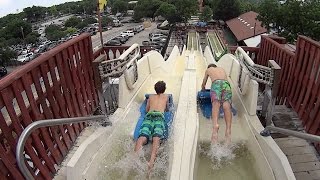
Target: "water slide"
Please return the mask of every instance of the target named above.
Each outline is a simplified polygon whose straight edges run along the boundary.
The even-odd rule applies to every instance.
[[[211,47],[211,52],[213,53],[215,58],[217,61],[225,54],[227,49],[225,45],[218,35],[216,30],[212,31],[208,31],[207,35],[207,39],[209,43],[208,42],[210,49]]]
[[[154,93],[153,85],[159,80],[164,80],[167,84],[166,93],[171,94],[176,108],[170,138],[162,144],[153,170],[150,179],[190,180],[195,179],[271,179],[284,180],[295,179],[287,159],[283,153],[271,137],[261,137],[259,133],[263,128],[256,114],[256,105],[258,94],[258,83],[251,79],[241,80],[240,84],[246,91],[240,91],[238,79],[241,70],[239,60],[232,54],[226,54],[216,63],[210,48],[207,46],[203,54],[198,40],[200,36],[195,32],[190,32],[188,39],[188,46],[184,48],[181,54],[176,46],[166,62],[158,52],[151,51],[139,59],[131,58],[136,57],[134,53],[139,52],[138,45],[134,45],[121,55],[120,59],[129,59],[125,72],[119,79],[119,109],[110,117],[113,127],[98,127],[78,148],[67,164],[67,179],[146,179],[147,167],[146,163],[150,155],[150,145],[145,146],[144,151],[137,155],[132,152],[134,147],[133,132],[140,114],[139,109],[147,94]],[[200,89],[202,80],[206,66],[210,63],[215,63],[227,71],[233,92],[233,105],[237,112],[233,117],[232,130],[232,146],[225,146],[221,138],[221,145],[210,146],[210,139],[212,127],[211,121],[204,116],[197,104],[197,93]],[[220,127],[219,138],[223,136],[225,126],[223,118],[219,118]],[[238,50],[248,62],[253,63],[244,51]],[[206,88],[210,87],[209,81]],[[137,68],[137,76],[134,72]]]
[[[172,94],[174,105],[178,106],[180,90],[182,78],[185,66],[185,61],[184,56],[181,56],[178,47],[174,47],[170,56],[166,61],[158,52],[154,51],[149,52],[139,59],[132,58],[135,52],[140,52],[138,45],[133,45],[118,58],[121,59],[131,59],[125,67],[127,69],[119,79],[119,107],[115,113],[110,116],[113,126],[104,128],[99,126],[93,134],[86,139],[80,146],[75,154],[68,163],[67,168],[67,179],[131,179],[144,179],[146,175],[147,167],[146,161],[149,159],[150,145],[145,146],[146,155],[139,155],[140,159],[136,159],[135,155],[132,153],[134,148],[133,133],[140,114],[139,108],[145,99],[145,94],[155,94],[154,85],[157,81],[162,80],[166,82],[167,89],[165,93]],[[163,144],[160,150],[159,157],[155,165],[155,172],[150,176],[154,179],[166,179],[167,169],[170,163],[168,158],[171,145],[170,139]],[[138,77],[135,76],[135,66],[137,70]]]

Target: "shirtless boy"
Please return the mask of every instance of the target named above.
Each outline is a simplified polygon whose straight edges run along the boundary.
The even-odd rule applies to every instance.
[[[162,94],[165,92],[166,88],[166,83],[162,81],[158,81],[154,86],[154,88],[157,94],[155,95],[150,95],[147,102],[146,109],[147,114],[146,114],[144,119],[139,133],[139,137],[136,143],[135,150],[135,152],[139,151],[142,147],[144,145],[148,142],[148,140],[152,138],[152,150],[150,159],[148,163],[149,171],[153,167],[156,157],[158,149],[160,144],[160,140],[164,138],[163,137],[165,128],[164,110],[165,111],[168,99],[168,95]]]
[[[206,70],[202,85],[202,90],[205,90],[205,86],[209,76],[210,78],[212,83],[210,93],[212,105],[212,115],[213,125],[212,138],[211,136],[212,143],[216,143],[218,140],[218,129],[219,131],[218,119],[220,107],[222,105],[223,107],[226,126],[225,134],[226,142],[229,143],[231,142],[231,127],[232,119],[231,106],[232,92],[230,84],[227,80],[227,76],[226,73],[223,68],[219,67],[218,67],[214,64],[209,64],[207,70]]]

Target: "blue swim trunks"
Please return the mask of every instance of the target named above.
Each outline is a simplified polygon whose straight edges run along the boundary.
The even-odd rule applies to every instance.
[[[165,138],[164,137],[165,124],[163,123],[165,122],[164,113],[157,111],[149,111],[145,116],[139,132],[139,137],[142,136],[146,137],[148,140],[152,138],[153,137],[158,137],[161,139]]]

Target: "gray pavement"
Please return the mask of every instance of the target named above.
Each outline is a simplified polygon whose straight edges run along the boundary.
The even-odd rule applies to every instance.
[[[142,41],[149,40],[149,33],[152,32],[156,31],[156,23],[152,23],[150,27],[149,27],[137,34],[130,38],[124,45],[125,46],[130,46],[135,43],[137,43],[140,45],[142,45]],[[106,31],[103,32],[103,39],[104,43],[119,35],[120,35],[120,33],[130,28],[132,28],[136,26],[141,25],[141,23],[127,23],[123,25],[125,26],[118,27],[114,27],[113,29]],[[99,31],[97,34],[91,37],[92,41],[92,46],[94,51],[98,49],[99,48],[101,44],[100,41],[100,36]]]

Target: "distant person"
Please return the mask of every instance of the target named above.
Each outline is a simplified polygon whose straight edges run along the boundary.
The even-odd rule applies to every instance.
[[[135,152],[137,152],[141,149],[143,145],[147,144],[150,139],[152,139],[152,150],[150,159],[148,163],[149,171],[152,169],[154,164],[160,143],[160,140],[164,138],[165,122],[164,113],[168,100],[168,95],[163,94],[166,89],[166,83],[162,81],[158,81],[154,86],[154,88],[157,94],[155,95],[150,95],[147,101],[146,110],[147,113],[144,118],[141,128],[139,132],[139,137],[136,143]]]
[[[220,107],[221,105],[223,106],[224,116],[226,124],[225,138],[228,145],[231,141],[231,129],[232,117],[231,108],[232,92],[230,84],[227,80],[227,76],[226,73],[223,68],[219,67],[218,67],[214,64],[209,64],[205,73],[205,74],[202,85],[202,90],[205,90],[205,86],[209,76],[210,78],[212,83],[210,92],[212,107],[212,112],[213,128],[212,135],[211,139],[212,143],[217,143],[218,139],[218,133],[219,127],[218,120]]]

